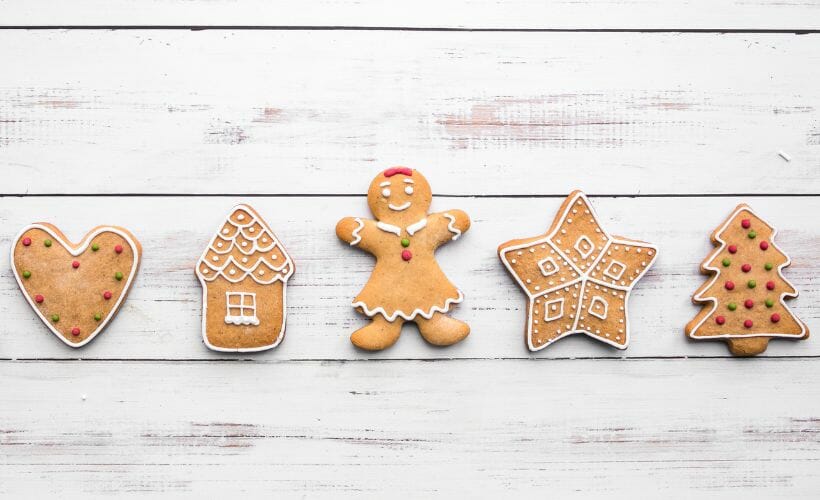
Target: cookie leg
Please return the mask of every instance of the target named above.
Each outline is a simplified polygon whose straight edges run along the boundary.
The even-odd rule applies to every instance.
[[[365,350],[374,351],[382,350],[391,346],[397,341],[400,335],[403,322],[401,319],[391,322],[382,316],[377,314],[370,319],[372,323],[354,332],[351,336],[351,342],[357,347]]]
[[[736,356],[753,356],[761,353],[765,351],[767,347],[769,339],[768,337],[751,337],[743,339],[728,339],[729,350]]]
[[[464,339],[470,332],[470,328],[468,324],[449,317],[441,313],[436,313],[428,320],[417,316],[415,320],[421,334],[426,341],[432,344],[440,346],[446,346],[454,344]]]

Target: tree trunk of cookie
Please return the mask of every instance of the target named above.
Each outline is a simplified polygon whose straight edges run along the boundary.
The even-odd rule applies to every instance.
[[[761,353],[765,351],[769,341],[769,337],[748,337],[750,338],[738,339],[730,339],[728,342],[729,348],[732,353],[737,356],[753,356]]]

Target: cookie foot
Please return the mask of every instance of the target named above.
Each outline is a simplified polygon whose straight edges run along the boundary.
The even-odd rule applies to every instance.
[[[415,319],[422,337],[428,342],[434,345],[441,346],[448,346],[456,343],[462,340],[469,335],[470,331],[469,325],[465,323],[447,316],[441,313],[435,313],[429,320],[419,317]]]
[[[748,337],[750,338],[738,339],[729,339],[728,344],[729,348],[733,355],[740,356],[753,356],[761,353],[765,351],[769,341],[769,337]]]
[[[391,346],[397,341],[400,335],[403,321],[397,320],[391,323],[381,315],[377,315],[372,318],[372,323],[354,332],[351,336],[351,342],[358,348],[371,351],[375,351],[382,350]]]

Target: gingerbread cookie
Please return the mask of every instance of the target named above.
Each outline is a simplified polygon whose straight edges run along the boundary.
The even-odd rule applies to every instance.
[[[241,204],[232,209],[224,222],[217,230],[198,262],[196,272],[203,289],[202,333],[204,342],[210,349],[226,352],[249,352],[266,350],[277,346],[284,338],[286,317],[286,286],[295,269],[294,263],[268,225],[254,209],[247,205]]]
[[[806,339],[810,330],[786,307],[785,300],[797,297],[798,293],[782,274],[782,269],[790,265],[790,259],[774,243],[776,230],[752,211],[748,205],[739,204],[724,223],[712,233],[711,239],[716,248],[701,264],[702,273],[713,276],[693,294],[693,302],[704,307],[684,329],[690,339],[724,339],[733,355],[750,356],[765,352],[770,338]]]
[[[357,347],[368,350],[381,350],[394,344],[398,340],[403,322],[415,322],[423,338],[432,344],[444,346],[453,344],[465,338],[470,330],[467,324],[446,316],[451,307],[463,300],[463,295],[446,277],[436,262],[434,253],[441,245],[457,239],[470,228],[470,219],[461,209],[432,214],[427,213],[432,201],[432,191],[427,181],[417,170],[401,167],[386,169],[372,181],[367,194],[368,204],[376,220],[348,217],[341,220],[336,227],[336,234],[342,240],[376,256],[375,267],[366,285],[354,300],[353,307],[371,319],[371,323],[353,333],[350,339]]]
[[[47,223],[34,223],[24,228],[13,241],[11,247],[12,271],[26,299],[40,318],[58,338],[71,347],[80,347],[88,343],[106,327],[124,301],[138,270],[141,254],[141,246],[133,235],[122,227],[100,226],[93,229],[78,243],[73,243],[56,227]]]
[[[603,230],[586,196],[581,191],[574,191],[564,202],[546,234],[534,237],[509,241],[499,246],[498,252],[500,259],[528,297],[526,328],[526,340],[530,351],[537,351],[568,335],[582,333],[620,349],[627,348],[629,340],[628,301],[631,290],[657,258],[657,248],[651,244],[611,235]]]

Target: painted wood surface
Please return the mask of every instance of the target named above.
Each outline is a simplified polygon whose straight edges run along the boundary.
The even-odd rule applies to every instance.
[[[818,333],[820,168],[818,33],[510,33],[377,30],[0,30],[0,435],[0,498],[188,497],[303,498],[471,497],[641,498],[650,490],[665,498],[815,499],[818,488],[818,342],[773,342],[764,357],[732,360],[722,342],[688,342],[681,329],[697,311],[688,298],[702,281],[697,265],[711,249],[707,235],[737,203],[745,200],[780,230],[777,242],[794,260],[785,275],[802,292],[791,308]],[[0,0],[0,24],[399,26],[427,28],[813,30],[820,24],[817,2],[658,2],[466,2],[447,8],[424,1],[402,6],[330,0],[300,12],[293,3],[161,0],[54,3]],[[475,220],[470,233],[439,251],[443,268],[468,296],[455,315],[472,323],[473,335],[448,350],[432,348],[409,326],[396,346],[379,354],[353,350],[347,335],[365,322],[348,305],[373,268],[371,258],[335,240],[332,225],[343,215],[368,215],[363,192],[374,171],[399,162],[424,170],[438,195],[433,209],[464,208]],[[577,187],[590,192],[607,231],[659,244],[660,259],[631,296],[633,335],[630,349],[620,352],[586,338],[570,337],[534,355],[527,352],[523,341],[524,298],[494,256],[498,242],[544,232],[566,193]],[[76,239],[98,223],[122,224],[135,232],[146,249],[142,271],[120,317],[88,347],[73,351],[52,337],[24,302],[7,266],[10,239],[22,225],[36,220],[52,221]],[[288,335],[278,349],[259,355],[223,355],[206,350],[199,335],[200,293],[192,266],[226,210],[241,200],[258,208],[298,263],[289,291]]]
[[[0,406],[0,494],[7,497],[127,497],[151,494],[167,497],[366,498],[405,497],[536,498],[633,498],[646,491],[670,499],[816,498],[820,449],[820,390],[816,380],[817,364],[798,360],[543,360],[526,362],[509,360],[321,362],[8,362],[0,364],[4,404]]]
[[[410,3],[382,2],[375,0],[268,1],[263,0],[80,0],[69,2],[50,2],[46,0],[0,0],[0,25],[109,26],[113,25],[190,26],[324,26],[503,29],[782,29],[820,29],[820,4],[815,0],[635,0],[627,2],[620,0],[519,0],[500,2],[492,0],[457,0],[445,4],[431,0],[421,0]]]
[[[746,201],[780,230],[777,242],[794,260],[786,275],[802,295],[790,304],[813,331],[819,331],[817,305],[820,300],[820,261],[816,258],[820,240],[816,215],[820,210],[819,197],[592,198],[606,231],[659,245],[659,260],[633,291],[630,302],[632,341],[628,351],[620,351],[581,336],[565,339],[533,356],[524,345],[525,299],[496,256],[497,245],[510,239],[542,234],[550,225],[562,198],[436,198],[432,211],[463,208],[475,221],[467,235],[438,251],[444,271],[467,296],[454,315],[471,323],[474,331],[466,341],[447,349],[429,347],[409,325],[395,347],[377,354],[354,350],[347,337],[366,322],[349,305],[373,269],[372,257],[337,240],[333,228],[341,216],[370,216],[364,197],[264,197],[243,199],[218,197],[5,197],[0,200],[0,223],[12,233],[30,221],[50,220],[76,240],[97,222],[129,227],[144,247],[142,267],[129,298],[110,327],[83,350],[69,349],[48,333],[21,297],[8,266],[8,235],[0,242],[0,309],[0,358],[228,359],[236,357],[207,351],[200,338],[201,291],[193,270],[199,256],[227,211],[237,202],[248,201],[266,219],[295,260],[297,271],[288,284],[288,329],[284,342],[272,352],[237,357],[260,359],[468,358],[728,356],[722,342],[691,342],[684,338],[683,327],[700,309],[690,303],[690,296],[705,278],[698,273],[700,261],[710,252],[709,234],[739,202]],[[766,356],[820,356],[819,344],[813,340],[772,342]]]
[[[0,173],[2,194],[63,193],[360,194],[362,183],[376,169],[401,163],[426,170],[437,194],[562,195],[581,185],[590,194],[820,194],[820,127],[816,111],[820,105],[820,34],[798,36],[787,34],[491,33],[316,31],[0,31]]]

